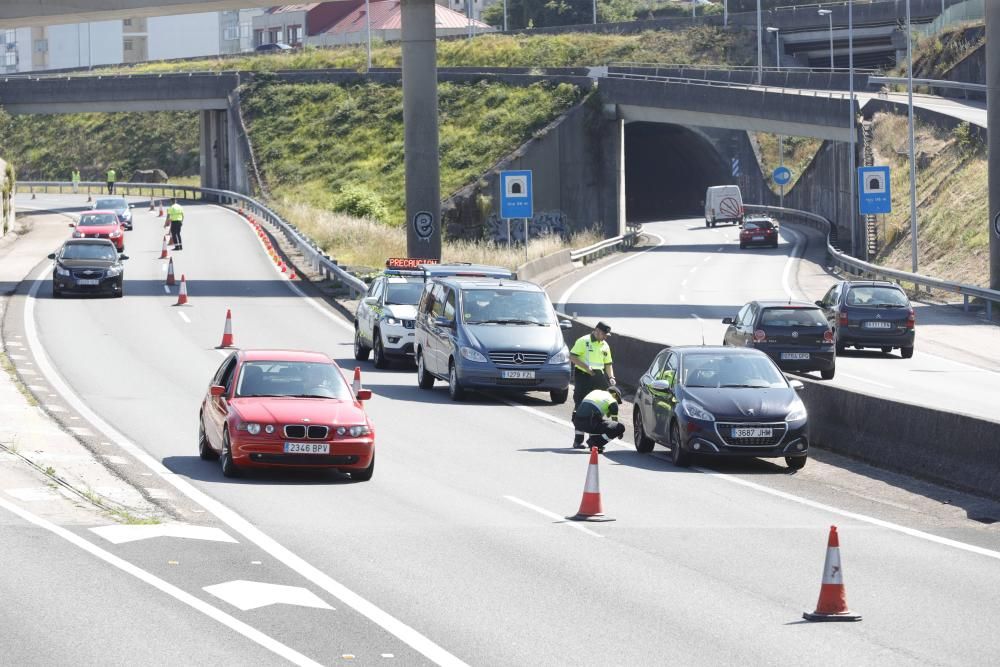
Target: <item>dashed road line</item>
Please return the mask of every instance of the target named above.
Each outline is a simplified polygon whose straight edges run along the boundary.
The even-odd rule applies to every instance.
[[[190,325],[191,321],[187,314],[182,311],[176,311],[179,317],[184,321]]]
[[[163,288],[165,293],[169,295],[171,293],[169,287],[170,286],[164,285]]]
[[[552,519],[561,524],[563,524],[578,530],[594,537],[603,538],[604,536],[591,530],[580,524],[569,520],[564,517],[532,504],[513,496],[505,495],[504,498],[512,502],[520,505]]]
[[[842,377],[846,377],[862,382],[878,386],[882,388],[889,389],[894,389],[893,386],[869,379],[864,377],[842,372],[837,374]]]

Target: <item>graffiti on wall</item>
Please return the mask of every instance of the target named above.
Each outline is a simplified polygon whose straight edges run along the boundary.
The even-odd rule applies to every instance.
[[[565,236],[569,230],[569,218],[560,211],[547,211],[536,213],[529,223],[529,234],[531,238],[538,238],[551,235]],[[506,243],[508,238],[508,221],[500,218],[495,212],[488,217],[484,226],[484,239],[499,243]],[[524,227],[523,220],[510,220],[510,237],[512,243],[524,243]]]

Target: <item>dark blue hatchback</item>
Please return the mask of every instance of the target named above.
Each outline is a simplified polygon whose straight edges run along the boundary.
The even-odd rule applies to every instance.
[[[813,304],[791,300],[787,301],[753,301],[743,306],[735,318],[725,318],[722,322],[729,325],[722,344],[729,346],[757,348],[769,355],[782,370],[796,372],[819,371],[824,380],[834,379],[836,364],[834,334],[821,309]]]

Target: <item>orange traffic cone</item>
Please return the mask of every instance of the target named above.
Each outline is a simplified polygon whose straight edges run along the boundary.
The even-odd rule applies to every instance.
[[[354,376],[352,384],[352,389],[355,394],[362,388],[361,379],[361,371],[360,367],[355,367],[354,372]]]
[[[861,615],[852,613],[848,608],[843,580],[839,549],[839,540],[836,526],[831,526],[830,530],[819,599],[815,611],[811,613],[807,612],[803,614],[803,618],[810,621],[862,621]]]
[[[566,518],[575,521],[606,522],[616,520],[604,515],[599,487],[598,458],[598,447],[591,447],[591,453],[582,501],[577,514]]]
[[[234,346],[232,328],[232,319],[231,310],[227,309],[223,336],[222,337],[222,341],[219,348],[226,348]]]
[[[160,200],[159,203],[158,216],[156,217],[164,217],[165,213],[162,200]]]
[[[287,267],[284,261],[280,262],[280,270],[283,274],[287,272]]]
[[[160,259],[166,259],[169,257],[168,244],[168,237],[164,235]]]
[[[177,301],[175,305],[177,306],[186,305],[188,302],[188,296],[186,282],[186,278],[183,273],[180,282],[180,287]]]
[[[170,257],[167,269],[167,274],[165,284],[168,286],[174,286],[176,283],[175,276],[173,259]]]
[[[289,274],[288,278],[290,279],[288,280],[295,280],[297,279],[297,275],[295,271],[293,269]]]

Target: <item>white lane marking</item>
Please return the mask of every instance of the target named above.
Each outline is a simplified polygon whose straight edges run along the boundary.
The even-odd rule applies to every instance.
[[[281,278],[283,283],[295,294],[310,304],[313,308],[326,317],[346,330],[353,334],[354,330],[353,325],[331,310],[328,307],[305,294],[295,283],[289,280],[285,279],[285,274],[282,274],[279,268],[272,263],[271,265],[276,274]],[[237,212],[224,207],[215,207],[227,212],[240,219],[246,225],[250,224]],[[258,237],[258,242],[261,248],[264,249],[263,243]]]
[[[686,302],[686,297],[684,294],[680,294],[679,297],[680,301],[684,302],[685,300]]]
[[[690,269],[690,273],[696,273],[699,267],[696,266]]]
[[[802,236],[797,232],[786,227],[782,230],[788,232],[795,239],[793,247],[785,265],[782,276],[782,285],[786,296],[790,299],[794,299],[795,295],[791,287],[790,278],[792,268],[801,256],[802,248]]]
[[[665,245],[665,240],[657,234],[650,232],[643,231],[643,235],[648,235],[657,239],[658,243],[638,253],[632,254],[618,261],[612,263],[588,275],[581,278],[571,285],[562,295],[559,299],[557,306],[557,310],[561,313],[565,314],[565,304],[575,291],[586,282],[591,279],[610,269],[646,253],[658,247]]]
[[[320,664],[230,615],[150,573],[104,550],[72,532],[34,515],[0,498],[0,507],[39,527],[52,533],[103,561],[153,587],[226,626],[268,650],[296,665],[318,666]]]
[[[115,524],[106,526],[90,528],[92,532],[116,545],[136,541],[161,537],[168,537],[230,543],[239,543],[235,539],[219,528],[204,526],[198,526],[176,523],[149,525],[127,525]]]
[[[595,537],[603,538],[604,536],[591,530],[580,524],[569,520],[564,517],[532,504],[513,496],[505,495],[504,498],[510,501],[532,510],[558,522]]]
[[[926,541],[987,557],[1000,560],[1000,552],[942,537],[904,526],[858,513],[852,512],[797,496],[736,477],[729,476],[709,469],[693,466],[692,468],[717,479],[749,488],[786,500],[848,518],[880,527]]]
[[[983,373],[987,373],[1000,374],[1000,370],[980,367],[959,361],[936,354],[924,351],[915,350],[915,356],[928,356],[971,370]]]
[[[334,610],[331,606],[307,589],[298,587],[243,580],[235,580],[229,582],[203,587],[205,591],[244,611],[255,609],[276,604],[283,604],[329,610]]]
[[[862,382],[870,384],[881,387],[887,389],[895,389],[892,385],[881,383],[864,377],[842,372],[841,371],[838,375],[856,380]]]
[[[496,395],[490,395],[508,405],[524,411],[557,425],[569,428],[569,420],[559,419],[540,410],[529,406],[514,402],[504,397]]]
[[[163,287],[165,293],[169,295],[170,293],[170,291],[169,286],[165,285]]]
[[[346,587],[267,535],[236,512],[213,498],[170,470],[140,447],[132,442],[90,408],[70,387],[54,367],[39,339],[34,313],[37,294],[45,280],[43,272],[33,283],[24,307],[24,324],[28,346],[33,352],[37,363],[51,386],[81,415],[92,425],[186,497],[210,512],[234,531],[262,549],[275,559],[335,597],[435,663],[444,666],[465,667],[465,663],[425,636]],[[318,305],[314,306],[336,321],[335,317]],[[289,282],[290,289],[299,290]]]
[[[703,258],[703,262],[707,262],[711,260],[711,256],[710,255]]]
[[[115,465],[128,465],[129,461],[123,457],[115,455],[100,455],[109,463]]]
[[[687,279],[683,279],[681,283],[681,288],[686,287],[688,281]]]
[[[181,319],[187,323],[191,324],[191,321],[187,315],[182,311],[176,311],[178,315]]]
[[[75,435],[81,437],[91,437],[94,435],[92,431],[87,428],[83,427],[70,427],[69,430]]]

